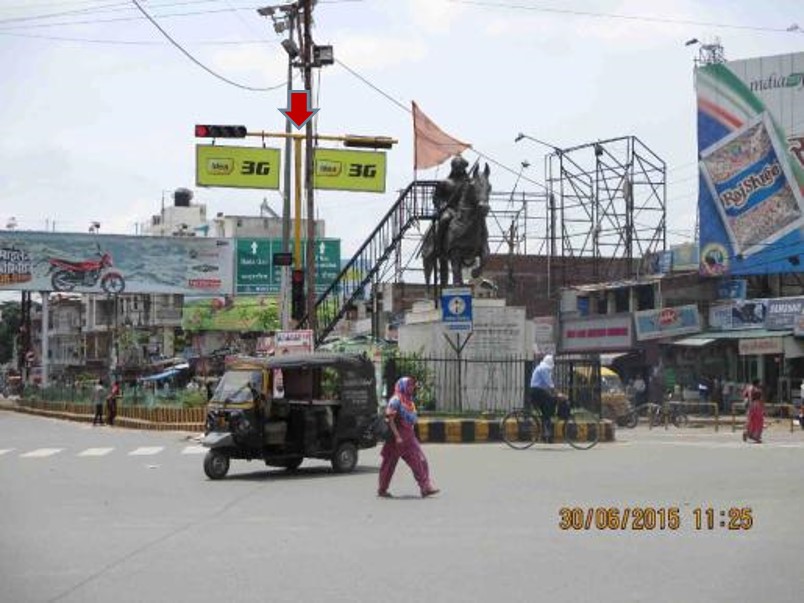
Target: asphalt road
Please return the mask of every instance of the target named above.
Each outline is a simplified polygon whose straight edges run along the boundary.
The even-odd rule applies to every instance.
[[[203,451],[185,434],[100,428],[0,411],[0,600],[13,602],[180,601],[440,601],[800,601],[804,546],[801,538],[804,432],[772,427],[763,445],[744,445],[736,433],[692,430],[618,430],[619,441],[580,452],[558,443],[515,452],[500,444],[424,446],[441,495],[422,501],[408,469],[401,464],[392,486],[396,499],[375,498],[379,450],[362,451],[358,470],[348,475],[333,475],[327,463],[307,461],[295,475],[253,463],[235,462],[226,481],[209,482],[202,472]],[[561,508],[579,509],[566,515],[570,529],[561,529]],[[718,525],[733,520],[736,531]]]

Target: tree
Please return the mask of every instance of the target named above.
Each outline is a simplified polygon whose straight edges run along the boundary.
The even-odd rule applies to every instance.
[[[15,340],[19,334],[21,322],[21,306],[19,302],[13,301],[0,302],[0,335],[0,364],[4,364],[15,360],[13,356]]]

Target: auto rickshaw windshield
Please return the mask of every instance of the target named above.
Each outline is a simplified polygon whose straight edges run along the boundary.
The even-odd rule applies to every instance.
[[[238,370],[230,370],[225,373],[219,383],[213,395],[211,401],[225,403],[239,403],[250,402],[254,399],[251,386],[258,392],[262,391],[262,376],[260,371]]]

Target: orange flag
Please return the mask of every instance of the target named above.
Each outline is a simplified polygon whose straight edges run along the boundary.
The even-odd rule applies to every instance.
[[[444,132],[427,117],[419,108],[414,101],[412,107],[414,130],[415,146],[414,169],[426,169],[439,165],[447,159],[462,152],[472,145],[464,143],[450,136]]]

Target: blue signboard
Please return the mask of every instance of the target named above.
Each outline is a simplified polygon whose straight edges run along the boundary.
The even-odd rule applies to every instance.
[[[732,279],[730,280],[724,280],[718,284],[717,295],[718,299],[745,299],[747,294],[747,281],[744,279]]]
[[[453,289],[443,289],[441,297],[442,320],[450,331],[472,331],[472,297],[471,290],[467,288],[457,288]]]

